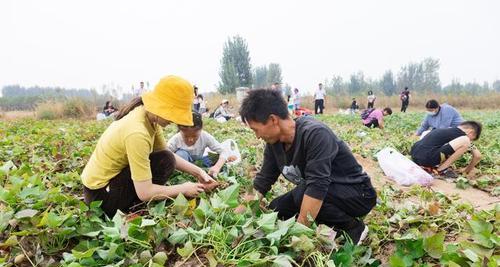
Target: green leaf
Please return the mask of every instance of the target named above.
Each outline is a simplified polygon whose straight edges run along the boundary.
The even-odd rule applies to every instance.
[[[183,215],[187,212],[188,208],[189,208],[188,201],[184,196],[183,194],[179,194],[176,198],[173,203],[172,209],[174,213],[174,214]]]
[[[428,237],[424,238],[423,244],[424,248],[425,251],[432,257],[436,259],[439,259],[442,255],[444,248],[444,242],[445,234],[444,232],[440,232]]]
[[[396,255],[394,255],[389,258],[389,263],[391,267],[406,267],[409,265],[406,265],[405,261],[400,257]]]
[[[94,247],[82,252],[75,250],[73,250],[71,251],[74,257],[78,260],[91,257],[98,248],[99,247]]]
[[[9,220],[11,220],[13,215],[13,212],[11,211],[7,211],[9,212],[0,212],[0,232],[2,232],[6,229],[9,224]]]
[[[173,245],[174,245],[185,242],[188,236],[188,233],[183,229],[178,229],[170,235],[167,240]]]
[[[150,226],[156,225],[156,222],[154,220],[150,219],[143,219],[140,226],[142,228]]]
[[[479,260],[479,256],[474,252],[470,249],[465,249],[463,252],[463,253],[467,258],[473,262],[478,262]]]
[[[239,184],[235,184],[217,193],[218,196],[220,197],[224,204],[225,204],[230,208],[234,208],[238,206],[239,188]]]
[[[190,256],[194,251],[193,245],[192,245],[191,241],[188,241],[184,246],[183,248],[177,248],[177,252],[182,258],[186,258]]]
[[[150,209],[150,212],[152,216],[159,217],[164,217],[166,214],[165,203],[166,205],[166,200],[164,200],[159,202],[153,207],[155,208]]]
[[[267,233],[275,230],[275,223],[277,219],[277,212],[271,212],[273,213],[263,214],[262,214],[260,219],[256,221],[257,224],[259,229],[261,229],[265,232]]]
[[[15,214],[15,218],[19,219],[26,218],[30,218],[36,215],[38,212],[37,210],[29,209],[25,209],[20,211]]]
[[[168,258],[166,253],[162,251],[161,252],[157,252],[153,257],[153,262],[160,265],[160,266],[164,266]]]
[[[278,255],[273,261],[273,267],[292,267],[292,265],[290,261],[291,260],[289,256],[285,255]]]
[[[297,222],[296,221],[290,229],[289,234],[292,235],[298,236],[301,235],[308,235],[306,236],[311,237],[313,236],[315,232],[310,228],[300,223]]]

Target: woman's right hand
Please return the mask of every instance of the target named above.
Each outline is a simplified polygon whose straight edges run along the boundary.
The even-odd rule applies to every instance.
[[[187,197],[197,197],[200,193],[204,192],[204,185],[200,183],[187,182],[180,185],[181,188],[180,193]]]

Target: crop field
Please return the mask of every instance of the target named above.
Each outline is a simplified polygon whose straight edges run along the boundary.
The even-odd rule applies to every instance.
[[[104,218],[98,204],[87,206],[83,203],[82,185],[79,176],[91,154],[99,137],[111,121],[91,121],[69,120],[46,121],[26,119],[0,122],[0,266],[289,266],[500,266],[500,205],[497,200],[500,193],[500,111],[471,111],[462,113],[465,119],[479,120],[485,128],[476,145],[483,155],[476,172],[469,177],[461,176],[455,182],[439,180],[429,188],[419,186],[401,187],[384,176],[376,161],[375,154],[383,148],[390,146],[407,155],[416,138],[412,136],[423,117],[423,113],[394,114],[386,118],[386,129],[369,129],[361,125],[358,116],[340,115],[327,115],[317,118],[330,126],[337,135],[349,144],[356,157],[371,177],[378,194],[378,203],[364,220],[370,230],[368,237],[361,246],[352,245],[341,237],[334,239],[336,232],[323,225],[302,226],[293,219],[281,221],[274,212],[261,208],[257,200],[249,201],[245,212],[237,215],[233,209],[243,202],[243,194],[252,189],[252,178],[262,162],[264,142],[255,138],[252,130],[233,120],[223,125],[207,119],[204,129],[221,141],[231,138],[237,141],[243,158],[239,165],[226,169],[218,178],[222,186],[214,191],[205,193],[196,199],[187,199],[181,195],[174,199],[165,201],[154,201],[137,206],[128,214],[119,213],[113,218]],[[269,201],[294,186],[281,177],[265,198]],[[176,174],[167,182],[173,184],[194,179],[186,175]],[[171,137],[176,131],[175,126],[165,128],[165,138]],[[456,162],[455,169],[466,167],[466,158]],[[478,202],[465,200],[478,197]]]

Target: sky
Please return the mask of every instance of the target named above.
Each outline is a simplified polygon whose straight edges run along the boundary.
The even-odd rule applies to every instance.
[[[284,82],[307,91],[314,89],[318,83],[337,74],[348,80],[350,74],[362,70],[367,77],[379,78],[387,69],[397,73],[402,65],[429,57],[438,58],[441,63],[440,76],[443,84],[449,84],[453,78],[465,82],[492,82],[500,77],[500,1],[425,0],[411,1],[400,0],[298,1],[247,0],[169,1],[88,0],[84,1],[52,0],[0,0],[0,86],[15,84],[26,86],[58,86],[70,88],[101,88],[103,84],[116,84],[129,91],[132,85],[138,86],[139,81],[149,82],[152,88],[161,77],[170,74],[180,75],[198,86],[201,92],[215,90],[219,79],[220,60],[224,43],[230,36],[239,35],[247,40],[252,67],[275,62],[282,66]]]

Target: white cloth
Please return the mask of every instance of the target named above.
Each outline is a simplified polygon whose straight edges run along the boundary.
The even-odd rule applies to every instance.
[[[178,149],[182,149],[187,151],[193,156],[203,156],[204,152],[207,147],[211,150],[216,152],[221,155],[224,151],[221,145],[213,136],[206,132],[207,131],[202,130],[198,139],[193,146],[187,146],[184,141],[180,132],[177,133],[168,140],[167,145],[169,150],[175,153]]]
[[[367,98],[369,103],[373,103],[375,101],[376,97],[375,95],[368,95],[368,97]]]
[[[323,100],[325,97],[326,93],[324,89],[323,88],[321,89],[317,89],[314,95],[315,96],[315,100]]]

